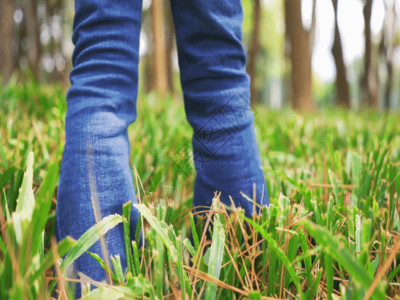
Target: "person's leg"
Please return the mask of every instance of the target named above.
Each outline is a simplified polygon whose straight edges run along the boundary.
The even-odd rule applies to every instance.
[[[141,0],[76,0],[73,34],[73,40],[76,45],[72,59],[74,67],[70,76],[72,85],[67,94],[68,111],[66,117],[66,138],[59,184],[56,217],[57,240],[61,240],[69,235],[77,239],[89,228],[95,224],[94,206],[102,218],[115,213],[122,214],[122,205],[129,201],[136,202],[129,162],[130,145],[126,128],[136,119],[136,102],[138,79],[139,38],[141,17]],[[106,279],[106,274],[95,260],[85,253],[74,266],[74,271],[83,273],[95,280],[100,281]],[[109,232],[105,238],[108,255],[120,254],[122,262],[125,266],[125,256],[122,223]],[[138,218],[138,211],[133,208],[131,228],[133,234]],[[103,256],[100,243],[98,242],[89,250]]]
[[[172,0],[171,4],[176,31],[179,61],[187,118],[194,130],[192,142],[195,166],[197,171],[194,192],[193,206],[210,206],[215,191],[222,191],[221,200],[226,204],[230,204],[229,194],[233,198],[235,205],[244,208],[248,216],[253,213],[253,204],[242,196],[241,191],[253,200],[253,183],[255,187],[257,204],[268,205],[268,196],[255,135],[253,116],[250,106],[249,78],[245,70],[246,56],[241,43],[243,14],[240,0],[210,0],[206,1],[190,0]]]

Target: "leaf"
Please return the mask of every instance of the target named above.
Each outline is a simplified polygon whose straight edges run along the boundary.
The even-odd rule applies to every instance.
[[[19,194],[17,200],[16,210],[15,212],[19,214],[21,221],[26,219],[30,221],[32,217],[35,202],[32,188],[33,182],[33,167],[34,157],[33,152],[29,152],[28,157],[26,163],[26,170],[24,174],[21,188],[19,190]]]
[[[328,170],[330,181],[333,186],[333,189],[336,200],[336,204],[337,202],[341,208],[343,205],[343,197],[341,197],[341,195],[342,189],[340,188],[336,178],[335,174],[332,170]]]
[[[325,255],[325,265],[326,275],[327,293],[328,299],[330,300],[332,299],[333,287],[333,267],[332,258],[330,255],[326,254]]]
[[[164,245],[160,238],[155,230],[151,230],[152,234],[152,241],[153,247],[152,247],[154,271],[153,272],[153,283],[155,286],[155,291],[158,296],[161,300],[164,288],[164,269]]]
[[[163,221],[158,219],[152,215],[149,208],[143,204],[135,204],[135,205],[144,218],[145,218],[150,225],[152,229],[158,234],[161,240],[165,246],[168,250],[168,254],[171,258],[176,264],[176,272],[180,283],[182,298],[183,300],[185,297],[185,287],[190,295],[191,292],[190,285],[186,274],[183,269],[182,244],[181,236],[177,237],[172,227],[168,225]]]
[[[178,255],[177,250],[174,244],[171,240],[169,234],[169,226],[164,222],[159,220],[154,216],[151,213],[149,208],[143,204],[135,204],[135,206],[146,220],[148,221],[152,229],[153,229],[157,232],[164,244],[170,252],[173,259],[176,263],[178,260]]]
[[[139,275],[140,273],[140,263],[139,252],[138,247],[136,241],[132,241],[133,257],[133,269],[132,271],[133,275]]]
[[[133,261],[131,244],[130,221],[131,212],[132,204],[131,202],[128,202],[123,205],[123,216],[125,220],[123,224],[124,234],[124,243],[126,255],[126,260],[127,270],[133,272]]]
[[[225,232],[224,227],[221,220],[222,216],[221,214],[217,213],[214,219],[214,224],[210,254],[208,265],[208,274],[214,277],[214,278],[219,279],[220,276],[223,257],[225,240]],[[217,285],[208,281],[205,294],[205,299],[214,299],[217,291]],[[217,211],[219,205],[218,200],[214,198],[213,205]]]
[[[310,233],[320,246],[325,250],[328,255],[330,255],[338,261],[349,273],[349,274],[367,290],[372,283],[374,279],[369,276],[367,271],[359,264],[355,258],[349,251],[341,241],[330,232],[324,228],[311,222],[307,220],[302,221],[302,222],[307,231]],[[384,295],[381,290],[376,289],[373,295],[379,299],[385,299]]]
[[[101,287],[95,289],[89,293],[85,294],[84,299],[91,300],[102,300],[100,299],[108,300],[133,299],[133,298],[138,295],[133,294],[133,291],[127,287],[121,286],[99,286]]]
[[[45,271],[51,267],[54,263],[55,258],[53,254],[53,251],[48,251],[41,262],[40,266],[36,270],[32,271],[34,273],[30,276],[29,280],[30,280],[32,284],[39,276],[44,274]],[[61,257],[67,253],[67,251],[71,249],[72,246],[76,244],[76,241],[75,241],[69,237],[67,237],[59,243],[58,242],[57,249],[57,254]]]
[[[195,221],[192,213],[189,214],[190,218],[191,231],[192,237],[196,251],[199,249],[199,238],[196,229]]]
[[[110,270],[104,261],[98,254],[94,253],[88,251],[88,253],[92,258],[96,260],[106,273],[109,272],[112,278],[113,282],[118,282],[118,279],[112,270]]]
[[[288,258],[283,251],[279,247],[276,242],[270,234],[265,231],[262,227],[251,219],[244,216],[241,216],[254,227],[266,240],[269,246],[272,250],[275,253],[285,266],[288,273],[292,279],[299,293],[303,293],[301,288],[299,279],[291,263]]]
[[[116,283],[120,284],[125,282],[124,278],[123,269],[121,263],[120,256],[118,255],[114,255],[116,256],[111,256],[111,260],[113,267],[115,276],[117,280]]]
[[[90,248],[94,244],[99,240],[101,236],[105,234],[110,230],[123,221],[123,216],[116,214],[110,215],[102,219],[99,223],[94,225],[90,228],[80,237],[75,245],[71,248],[66,257],[63,261],[61,265],[61,270],[64,272],[73,262]]]
[[[52,202],[52,197],[58,181],[59,166],[59,162],[54,162],[48,166],[48,170],[45,177],[43,182],[40,187],[40,189],[36,195],[36,204],[33,212],[31,224],[29,234],[31,234],[32,246],[26,248],[32,248],[32,253],[43,252],[38,249],[44,249],[43,233],[45,229],[46,224],[49,218],[49,213],[51,208]]]

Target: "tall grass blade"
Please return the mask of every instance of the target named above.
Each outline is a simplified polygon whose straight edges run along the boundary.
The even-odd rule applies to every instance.
[[[84,253],[95,243],[100,239],[100,237],[119,224],[123,222],[123,217],[119,215],[115,214],[114,215],[110,215],[102,219],[99,223],[94,225],[83,234],[78,240],[76,244],[72,247],[63,261],[61,265],[61,269],[63,272],[79,257]]]
[[[330,232],[322,227],[312,223],[309,221],[303,221],[303,225],[307,230],[310,233],[320,246],[322,246],[325,251],[334,258],[348,271],[352,277],[356,280],[367,290],[371,284],[373,280],[363,268],[351,254],[342,242]],[[376,289],[374,293],[374,297],[380,297],[377,299],[384,299],[385,297],[381,290]]]
[[[223,224],[221,218],[223,218],[222,214],[216,213],[214,216],[214,223],[210,256],[208,263],[208,274],[217,279],[219,279],[223,257],[224,252],[225,236],[225,232]],[[208,281],[204,298],[209,299],[214,299],[217,291],[217,285]],[[213,207],[218,211],[219,207],[218,200],[214,199]]]
[[[299,279],[294,268],[288,258],[282,250],[278,245],[275,239],[268,233],[258,224],[251,219],[243,216],[242,217],[254,227],[266,240],[273,253],[275,253],[280,260],[284,265],[297,290],[300,294],[302,294],[302,290],[301,288]]]
[[[15,213],[19,213],[20,219],[26,219],[30,221],[31,220],[35,203],[34,196],[32,188],[33,182],[33,167],[34,157],[33,152],[29,152],[28,157],[26,163],[26,172],[24,173],[22,185],[19,191],[19,195],[17,200],[17,204]]]
[[[132,204],[131,202],[128,202],[123,205],[123,214],[124,220],[123,224],[124,236],[124,243],[126,256],[126,260],[127,270],[131,272],[133,272],[133,264],[134,264],[131,245],[130,221],[130,220]]]

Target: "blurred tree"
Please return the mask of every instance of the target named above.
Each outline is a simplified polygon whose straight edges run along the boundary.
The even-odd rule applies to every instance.
[[[385,10],[385,15],[383,27],[382,37],[380,45],[380,54],[383,59],[386,67],[386,71],[387,75],[384,96],[384,103],[385,109],[389,110],[391,105],[392,90],[393,84],[393,63],[394,41],[396,33],[395,29],[396,19],[397,16],[395,12],[396,8],[396,1],[392,1],[384,0]]]
[[[172,95],[175,91],[174,82],[174,72],[173,59],[172,61],[174,51],[176,51],[175,34],[173,19],[172,13],[170,5],[166,5],[165,10],[166,8],[166,43],[167,47],[166,54],[167,74],[168,84],[168,90]]]
[[[73,11],[73,5],[63,0],[0,0],[3,2],[15,1],[15,5],[12,13],[6,14],[12,21],[12,25],[14,37],[14,42],[10,44],[7,42],[9,46],[13,45],[13,63],[16,69],[24,80],[27,71],[34,76],[36,80],[40,81],[44,80],[57,81],[68,79],[68,74],[71,66],[70,59],[72,52],[70,45],[72,45],[71,38]],[[0,14],[0,22],[4,22],[7,18],[1,16],[5,12],[3,4]],[[1,36],[3,39],[5,27],[1,25]]]
[[[153,37],[153,24],[151,12],[151,8],[144,8],[142,13],[141,40],[140,42],[146,46],[141,54],[139,68],[139,81],[141,81],[143,86],[143,90],[147,93],[155,89],[154,62]]]
[[[292,92],[293,97],[292,102],[294,109],[303,110],[312,110],[316,107],[312,96],[312,51],[313,37],[315,28],[316,0],[313,0],[312,17],[312,21],[310,29],[306,29],[303,24],[302,19],[301,0],[285,0],[285,18],[286,30],[288,37],[287,41],[291,44],[289,46],[291,65],[291,70]]]
[[[164,28],[165,24],[163,2],[163,0],[152,0],[152,9],[153,31],[154,55],[154,63],[155,85],[156,90],[162,97],[166,94],[168,86],[167,63],[166,51],[167,49],[166,45]]]
[[[334,40],[331,51],[334,58],[336,69],[336,81],[335,85],[336,95],[336,103],[340,106],[346,108],[350,108],[350,99],[349,86],[346,71],[346,66],[344,61],[343,50],[340,32],[338,21],[338,4],[339,0],[332,0],[333,5],[335,14],[335,23]]]
[[[251,91],[253,99],[253,103],[259,101],[279,109],[282,105],[284,87],[282,77],[285,72],[284,66],[286,61],[284,54],[284,41],[285,35],[284,33],[283,0],[269,0],[267,1],[261,0],[259,9],[255,11],[255,1],[243,1],[244,20],[243,23],[243,43],[247,53],[247,71],[251,77]],[[259,27],[257,49],[255,57],[252,53],[255,33],[253,29]],[[260,13],[260,23],[255,27],[255,14]],[[250,74],[254,72],[253,76]]]
[[[257,102],[258,96],[258,90],[256,84],[256,59],[259,48],[260,42],[260,34],[261,14],[262,10],[261,9],[261,0],[253,0],[253,17],[252,34],[250,47],[248,53],[248,58],[247,71],[249,75],[251,80],[250,85],[251,99],[251,103],[254,104]]]
[[[0,0],[0,35],[1,39],[0,46],[0,76],[3,77],[3,82],[8,82],[12,74],[14,67],[14,57],[13,53],[14,35],[14,21],[13,19],[15,7],[15,0]]]
[[[378,83],[377,68],[373,62],[373,56],[372,58],[373,50],[372,37],[371,26],[371,22],[372,8],[373,0],[364,0],[363,14],[364,18],[365,38],[364,68],[364,72],[361,80],[361,84],[362,102],[364,106],[368,106],[374,108],[378,108]]]
[[[27,52],[28,63],[31,70],[36,79],[38,79],[40,71],[39,65],[41,54],[40,28],[41,25],[38,19],[37,12],[37,8],[38,4],[37,0],[25,0],[23,3],[23,10],[25,18],[24,18],[29,46]]]

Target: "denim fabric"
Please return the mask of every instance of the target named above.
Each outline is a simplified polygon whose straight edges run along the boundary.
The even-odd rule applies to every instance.
[[[59,184],[56,217],[56,234],[59,241],[69,235],[77,240],[96,220],[92,203],[97,203],[98,219],[114,213],[122,214],[122,204],[128,201],[137,202],[129,162],[130,144],[126,128],[136,120],[136,101],[138,82],[139,37],[141,18],[141,0],[76,0],[73,33],[73,41],[76,47],[72,58],[74,67],[70,75],[72,85],[67,94],[66,139]],[[241,43],[242,9],[240,0],[171,0],[177,40],[179,63],[187,118],[194,131],[192,142],[193,156],[197,174],[194,189],[193,206],[209,206],[215,191],[221,191],[221,201],[230,205],[229,195],[233,198],[235,205],[243,207],[249,216],[253,211],[253,204],[242,196],[240,191],[252,198],[255,183],[257,204],[268,205],[268,197],[254,130],[253,115],[249,103],[249,78],[245,70],[246,56]],[[105,273],[94,259],[85,253],[74,265],[74,272],[80,271],[98,281],[106,278]],[[123,264],[125,260],[122,224],[108,232],[105,238],[108,255],[120,254]],[[139,216],[138,211],[133,209],[131,229],[133,233]],[[100,243],[96,243],[90,250],[102,256]]]

